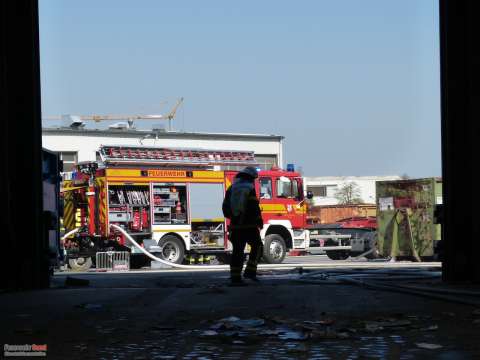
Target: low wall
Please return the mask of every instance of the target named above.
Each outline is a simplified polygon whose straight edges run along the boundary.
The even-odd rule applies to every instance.
[[[358,205],[339,205],[317,206],[313,206],[308,208],[307,215],[307,219],[308,223],[313,224],[326,224],[333,223],[341,219],[345,218],[361,216],[361,217],[372,216],[376,216],[377,209],[375,204],[360,204]]]

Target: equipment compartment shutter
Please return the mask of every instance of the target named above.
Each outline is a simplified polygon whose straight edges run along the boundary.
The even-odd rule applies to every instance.
[[[222,207],[223,196],[224,196],[223,184],[190,184],[190,204],[191,218],[194,222],[195,219],[214,219],[223,218]]]

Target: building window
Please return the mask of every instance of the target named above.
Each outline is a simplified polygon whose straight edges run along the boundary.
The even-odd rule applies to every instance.
[[[327,186],[309,185],[308,188],[308,190],[312,192],[314,196],[319,197],[326,197],[327,195]]]
[[[277,156],[275,155],[257,155],[256,153],[255,158],[256,162],[257,160],[258,166],[259,168],[263,170],[269,170],[274,166],[278,166],[277,161]]]
[[[63,172],[69,172],[74,170],[74,168],[77,163],[78,157],[77,152],[58,152],[60,158],[63,162]]]

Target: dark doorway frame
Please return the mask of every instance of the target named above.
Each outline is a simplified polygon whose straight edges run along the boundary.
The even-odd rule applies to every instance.
[[[479,148],[478,143],[480,111],[480,46],[476,35],[480,29],[477,7],[474,0],[463,1],[440,0],[441,98],[442,167],[444,208],[443,239],[443,279],[450,282],[465,281],[480,282],[480,261],[476,260],[480,252],[480,222],[478,216],[479,192],[474,181],[478,162]]]
[[[41,107],[40,84],[38,5],[37,0],[0,1],[0,70],[2,94],[0,101],[1,120],[0,124],[2,177],[1,195],[2,201],[1,269],[2,289],[30,289],[48,287],[49,281],[48,242],[43,232],[42,208]]]
[[[2,289],[37,288],[48,286],[48,245],[43,237],[41,159],[41,113],[38,0],[16,0],[0,2],[0,26],[1,30],[0,67],[1,84],[0,110],[1,114],[0,143],[3,174],[1,187],[3,204],[1,261],[2,267]],[[476,138],[479,133],[480,102],[480,45],[475,35],[480,25],[476,17],[475,1],[440,0],[441,88],[442,116],[442,154],[444,201],[444,222],[443,226],[444,250],[443,274],[446,281],[480,281],[480,261],[475,260],[480,251],[480,222],[476,218],[476,206],[480,204],[479,193],[474,185],[474,174],[479,153]]]

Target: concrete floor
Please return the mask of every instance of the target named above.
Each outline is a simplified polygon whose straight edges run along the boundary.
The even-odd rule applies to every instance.
[[[88,286],[72,287],[64,285],[67,274],[55,275],[51,289],[30,292],[0,294],[1,318],[0,338],[4,344],[48,344],[47,357],[58,359],[225,359],[333,359],[390,358],[414,359],[428,356],[442,359],[461,359],[480,358],[480,312],[474,307],[391,292],[371,290],[351,285],[306,284],[299,282],[300,274],[291,270],[264,270],[261,277],[262,284],[239,288],[228,287],[228,273],[223,271],[211,272],[175,271],[112,274],[108,273],[84,274],[75,277],[89,280]],[[252,324],[240,326],[235,322],[218,322],[232,315],[241,319],[256,319]],[[440,345],[439,349],[423,349],[421,343]],[[430,286],[443,286],[435,280],[429,280]]]

